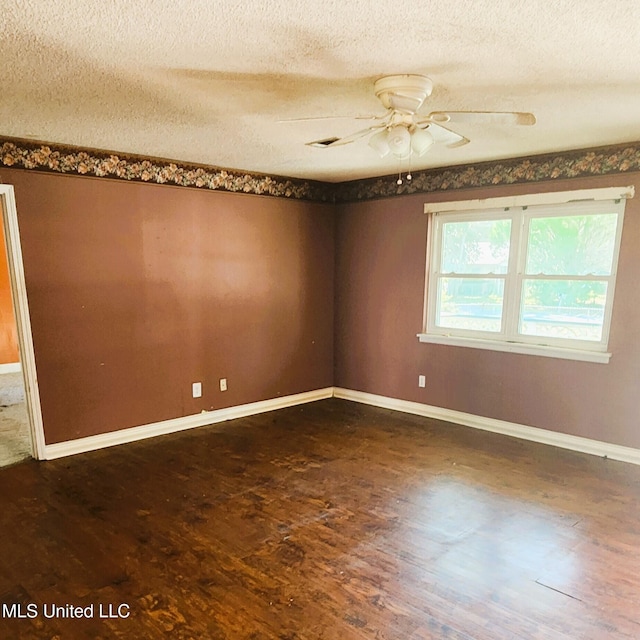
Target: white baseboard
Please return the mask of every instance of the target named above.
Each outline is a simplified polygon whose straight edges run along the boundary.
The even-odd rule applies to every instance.
[[[549,445],[634,464],[640,465],[640,450],[633,448],[566,434],[543,429],[475,415],[449,409],[357,391],[335,387],[334,392],[335,397],[379,407],[441,420]]]
[[[323,389],[191,415],[170,420],[149,424],[45,446],[45,459],[50,460],[166,434],[203,426],[332,397],[338,398],[402,412],[436,419],[593,455],[640,465],[640,450],[633,448],[580,437],[424,404],[336,387],[328,387]]]
[[[22,371],[22,367],[20,362],[12,363],[0,364],[0,374],[17,373]]]
[[[333,387],[326,388],[222,409],[210,411],[155,423],[134,427],[45,446],[45,459],[50,460],[131,442],[148,438],[203,426],[301,404],[332,397],[333,393]]]

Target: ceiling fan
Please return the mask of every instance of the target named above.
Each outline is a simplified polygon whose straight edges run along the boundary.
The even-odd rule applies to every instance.
[[[537,121],[533,113],[519,112],[449,111],[434,111],[426,115],[417,114],[424,101],[432,93],[433,84],[430,78],[420,75],[390,75],[379,79],[373,84],[375,93],[387,111],[381,116],[356,116],[355,119],[375,120],[375,124],[343,137],[330,137],[305,143],[309,146],[320,148],[329,148],[345,145],[370,135],[368,143],[382,158],[390,153],[399,159],[405,159],[412,155],[423,156],[434,143],[443,144],[448,147],[453,148],[468,144],[470,139],[442,125],[447,124],[474,122],[487,124],[512,125],[533,125]],[[300,118],[295,121],[318,119],[325,119],[321,118]]]

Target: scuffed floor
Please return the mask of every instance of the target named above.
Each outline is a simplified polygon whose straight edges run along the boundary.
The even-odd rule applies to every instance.
[[[22,373],[0,374],[0,466],[8,466],[31,456],[28,416],[25,402],[24,387]]]

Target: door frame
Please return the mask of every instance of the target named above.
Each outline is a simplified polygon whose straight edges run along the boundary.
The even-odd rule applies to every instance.
[[[32,456],[37,459],[45,459],[45,441],[33,342],[25,279],[15,196],[13,185],[0,184],[0,200],[2,207],[2,223],[4,228],[6,249],[17,330],[23,376],[25,384],[25,397],[30,424]]]

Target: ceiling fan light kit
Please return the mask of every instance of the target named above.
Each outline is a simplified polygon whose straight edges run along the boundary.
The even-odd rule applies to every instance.
[[[411,151],[420,157],[423,156],[434,143],[434,139],[428,128],[424,129],[416,128],[411,135]]]
[[[452,123],[494,125],[533,125],[537,121],[533,113],[519,112],[455,111],[434,111],[425,115],[416,113],[432,92],[433,84],[430,78],[421,75],[408,74],[385,76],[374,82],[374,93],[386,110],[385,114],[378,116],[355,116],[354,119],[369,119],[377,122],[367,128],[340,138],[334,137],[308,142],[308,146],[327,148],[344,145],[369,136],[368,145],[384,158],[391,153],[397,158],[402,160],[414,155],[421,157],[435,144],[442,144],[452,149],[469,143],[470,139],[442,125]]]
[[[407,159],[412,153],[420,157],[424,155],[434,142],[434,138],[426,127],[424,130],[417,127],[409,127],[403,124],[399,124],[382,130],[371,136],[368,143],[382,158],[386,157],[390,152],[399,159]]]
[[[386,157],[391,151],[387,138],[389,132],[384,128],[383,130],[378,132],[371,136],[368,143],[370,147],[376,151],[379,155],[382,158]]]
[[[411,136],[407,127],[403,125],[395,125],[387,130],[387,143],[392,153],[399,158],[405,158],[411,153]]]

